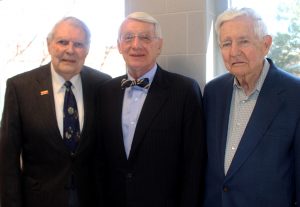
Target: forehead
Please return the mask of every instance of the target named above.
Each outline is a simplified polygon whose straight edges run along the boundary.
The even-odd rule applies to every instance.
[[[254,28],[253,21],[248,17],[244,16],[240,16],[228,21],[226,21],[221,25],[220,30],[220,38],[221,40],[230,38],[234,38],[253,37],[254,35]]]
[[[130,32],[135,33],[153,33],[155,28],[154,25],[154,24],[146,22],[136,20],[132,19],[128,19],[124,21],[121,27],[121,33],[126,33]]]
[[[81,40],[81,41],[85,40],[86,36],[86,35],[83,29],[74,23],[69,21],[64,21],[57,25],[54,31],[54,35],[53,33],[54,38],[62,38],[70,40],[77,40],[77,41]]]

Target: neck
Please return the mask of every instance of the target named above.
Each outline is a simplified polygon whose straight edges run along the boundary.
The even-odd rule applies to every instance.
[[[243,89],[245,93],[247,96],[251,94],[255,88],[258,80],[260,76],[260,72],[259,74],[245,75],[237,77],[236,77],[239,84]]]
[[[146,74],[149,70],[148,71],[140,70],[128,70],[128,73],[132,78],[137,79],[141,78],[142,76]]]
[[[137,79],[141,78],[143,76],[147,73],[153,68],[155,63],[153,65],[149,67],[139,68],[133,68],[127,67],[127,72],[132,78]]]

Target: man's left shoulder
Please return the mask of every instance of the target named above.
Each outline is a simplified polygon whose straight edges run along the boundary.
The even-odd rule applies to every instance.
[[[173,72],[164,70],[165,69],[161,69],[162,72],[165,77],[172,85],[177,86],[185,86],[198,85],[197,81],[193,78],[185,75]]]
[[[84,79],[88,79],[90,81],[94,81],[92,80],[96,81],[103,80],[103,81],[110,80],[111,78],[111,76],[107,74],[93,68],[86,66],[84,66],[81,72],[81,76],[82,75]]]
[[[300,86],[300,79],[299,77],[284,70],[280,68],[276,68],[273,72],[278,74],[277,78],[278,77],[279,84],[284,87],[294,87],[299,88]]]

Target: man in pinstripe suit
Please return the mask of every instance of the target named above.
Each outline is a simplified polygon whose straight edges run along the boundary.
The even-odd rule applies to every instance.
[[[106,98],[100,100],[98,105],[99,113],[99,120],[98,125],[99,133],[97,149],[97,163],[99,179],[99,195],[104,206],[115,207],[195,207],[200,205],[204,170],[205,150],[202,103],[201,92],[196,81],[186,77],[163,70],[156,62],[156,58],[160,53],[162,45],[162,38],[159,24],[154,18],[143,12],[137,12],[129,15],[122,24],[119,31],[118,47],[127,65],[127,74],[107,82],[100,92],[100,96]]]

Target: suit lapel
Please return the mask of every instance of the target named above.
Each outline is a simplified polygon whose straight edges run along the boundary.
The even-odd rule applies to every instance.
[[[219,110],[214,113],[218,114],[219,119],[217,119],[217,126],[219,126],[219,129],[223,129],[222,130],[218,130],[218,135],[216,136],[218,145],[216,146],[218,147],[217,152],[220,152],[219,157],[218,155],[220,165],[219,165],[221,169],[220,169],[223,173],[224,175],[224,160],[226,145],[227,138],[228,126],[230,110],[232,96],[233,80],[233,76],[229,76],[229,78],[225,81],[224,85],[219,89],[223,90],[221,99],[225,98],[225,103],[223,104],[219,104],[221,105],[214,110]],[[226,117],[225,120],[222,118]],[[220,103],[224,103],[222,102],[220,101]],[[219,138],[221,138],[220,140],[219,142]]]
[[[144,138],[145,135],[149,129],[149,127],[154,118],[156,117],[163,105],[166,101],[168,97],[168,85],[165,75],[162,70],[158,67],[156,74],[149,90],[141,111],[138,122],[135,132],[133,140],[129,157],[129,161],[134,155],[138,147],[141,143]]]
[[[112,98],[109,100],[113,100],[112,101],[111,105],[114,110],[112,110],[112,115],[110,116],[114,118],[113,119],[118,120],[120,120],[115,123],[116,128],[115,126],[117,136],[115,136],[121,139],[117,140],[116,141],[116,142],[118,146],[116,146],[116,149],[121,149],[116,153],[121,153],[121,157],[124,157],[124,160],[127,160],[127,158],[125,150],[123,137],[122,124],[122,115],[123,101],[125,89],[121,89],[121,80],[127,76],[123,76],[117,80],[114,86],[116,89],[112,91],[114,91],[118,92],[115,94],[111,94]],[[115,119],[115,116],[116,117],[118,118]]]
[[[81,133],[81,137],[78,145],[77,150],[78,151],[83,148],[85,148],[81,146],[84,145],[85,141],[85,134],[88,133],[89,133],[87,127],[88,126],[89,126],[90,117],[94,116],[91,114],[94,113],[95,113],[93,103],[94,103],[96,99],[97,98],[92,95],[93,89],[86,78],[86,74],[87,72],[83,65],[82,71],[81,69],[80,75],[82,86],[83,103],[84,111],[84,116],[83,125]]]
[[[123,161],[126,162],[127,158],[124,145],[122,127],[122,113],[123,101],[125,89],[121,89],[121,80],[126,77],[125,75],[114,79],[112,84],[110,85],[109,89],[110,89],[108,93],[107,94],[107,100],[109,100],[109,103],[106,102],[107,105],[109,105],[111,110],[110,109],[108,118],[113,120],[108,120],[109,123],[114,123],[115,129],[112,133],[111,138],[112,139],[117,139],[115,140],[111,140],[114,144],[116,149],[115,153],[118,153],[120,157],[124,158]]]
[[[91,94],[92,90],[86,79],[85,71],[84,68],[83,68],[80,74],[82,85],[83,100],[84,114],[84,118],[82,130],[82,133],[84,133],[86,128],[87,123],[88,119],[89,121],[90,113],[94,113],[94,111],[93,110],[89,110],[93,108],[92,106],[93,100],[90,99],[90,97],[94,97]],[[94,98],[96,98],[95,96]]]
[[[229,169],[227,174],[227,178],[231,177],[242,165],[255,149],[264,135],[267,130],[279,111],[283,103],[283,101],[279,95],[282,91],[282,88],[279,86],[274,86],[274,82],[278,82],[278,74],[276,70],[272,64],[265,80],[265,82],[260,93],[256,104],[247,126],[241,140],[235,156]]]
[[[39,112],[43,118],[42,121],[43,121],[45,130],[48,131],[49,137],[52,137],[51,138],[50,142],[55,141],[57,146],[61,146],[65,148],[63,144],[61,135],[58,127],[56,118],[55,107],[53,91],[51,75],[50,63],[41,68],[40,73],[37,78],[36,81],[36,87],[37,101],[37,107],[39,107]],[[55,137],[55,139],[51,139],[54,137]]]

